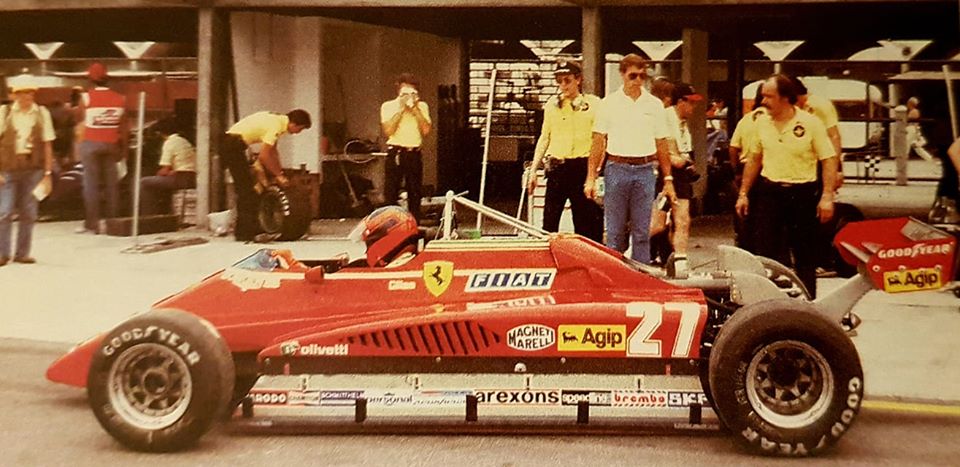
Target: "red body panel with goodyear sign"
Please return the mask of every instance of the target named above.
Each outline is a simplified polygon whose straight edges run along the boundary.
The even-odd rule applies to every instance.
[[[679,288],[635,270],[614,252],[579,236],[555,235],[546,240],[482,241],[435,241],[406,263],[387,268],[345,267],[317,281],[307,281],[303,270],[266,270],[236,265],[210,277],[195,286],[154,305],[158,309],[178,309],[201,316],[216,327],[234,353],[260,352],[261,360],[272,357],[301,358],[345,356],[370,357],[440,356],[449,357],[524,357],[699,359],[701,338],[708,311],[700,289]],[[83,387],[91,354],[104,346],[97,336],[54,363],[47,372],[51,380]]]
[[[911,218],[894,218],[852,223],[845,227],[835,238],[835,244],[845,260],[852,264],[857,264],[859,254],[865,262],[868,274],[876,287],[890,293],[938,289],[953,279],[954,255],[956,248],[956,237]]]

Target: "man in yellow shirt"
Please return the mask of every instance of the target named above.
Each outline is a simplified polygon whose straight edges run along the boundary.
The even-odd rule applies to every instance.
[[[741,184],[743,171],[746,161],[746,152],[756,135],[756,121],[762,116],[766,114],[766,109],[762,104],[762,86],[757,86],[753,109],[744,115],[737,124],[730,140],[728,149],[729,161],[735,175],[734,183],[738,190]],[[753,227],[751,215],[742,218],[738,216],[733,216],[736,246],[755,253],[754,244],[755,229]]]
[[[602,243],[603,231],[603,212],[599,205],[585,196],[583,186],[586,180],[594,120],[600,100],[597,96],[581,93],[582,77],[581,65],[573,61],[559,62],[554,74],[560,93],[550,98],[544,106],[544,121],[535,151],[528,182],[530,194],[536,186],[536,172],[543,161],[547,183],[543,216],[543,229],[552,232],[558,231],[560,221],[566,202],[570,200],[575,232]]]
[[[249,145],[260,143],[261,149],[258,158],[267,173],[279,186],[284,187],[289,183],[283,172],[276,146],[281,135],[288,134],[297,134],[312,126],[310,114],[300,108],[284,114],[269,112],[258,112],[245,117],[236,123],[226,132],[221,148],[221,156],[234,181],[237,209],[235,237],[238,241],[252,241],[260,229],[257,221],[258,197],[254,189],[255,182],[245,153]]]
[[[418,90],[419,82],[412,74],[404,73],[399,76],[396,84],[398,94],[396,98],[385,102],[381,105],[381,125],[384,133],[387,137],[388,153],[386,168],[386,186],[385,193],[388,204],[392,204],[397,199],[400,185],[405,185],[407,193],[408,209],[419,222],[420,218],[420,203],[422,192],[422,178],[423,168],[421,147],[425,136],[430,132],[432,124],[428,105],[420,99]]]
[[[810,94],[802,81],[793,76],[798,88],[798,98],[797,107],[814,115],[824,124],[829,138],[839,159],[840,167],[837,176],[836,188],[840,188],[843,183],[842,161],[843,157],[841,136],[839,130],[839,115],[833,103],[828,99],[818,95]]]
[[[750,147],[736,208],[739,216],[754,215],[756,222],[757,238],[766,240],[756,242],[757,253],[794,266],[798,276],[814,298],[816,293],[816,249],[814,240],[817,230],[817,221],[826,222],[832,217],[834,209],[834,191],[838,168],[838,157],[822,122],[811,114],[797,108],[797,85],[786,75],[775,75],[762,84],[763,104],[769,113],[757,119],[756,138]],[[822,167],[822,192],[818,186],[817,167],[818,161]],[[779,248],[780,242],[775,240],[786,237],[786,248]],[[756,190],[748,200],[748,195],[755,182]]]

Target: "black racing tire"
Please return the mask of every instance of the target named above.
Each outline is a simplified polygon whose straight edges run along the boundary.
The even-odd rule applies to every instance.
[[[195,444],[227,408],[232,395],[235,376],[232,356],[224,340],[210,323],[192,314],[174,310],[156,310],[137,316],[119,325],[107,334],[92,359],[87,381],[89,403],[98,421],[108,433],[124,445],[137,451],[162,452],[182,450]]]
[[[311,220],[309,199],[306,192],[292,188],[284,189],[274,185],[267,187],[260,197],[260,204],[258,212],[258,219],[261,229],[268,234],[279,234],[278,241],[290,241],[297,240],[304,236],[309,229]]]
[[[723,422],[741,445],[752,451],[774,456],[806,456],[819,453],[831,447],[850,427],[857,415],[863,396],[863,374],[856,348],[839,325],[828,320],[812,304],[790,299],[777,299],[746,306],[736,312],[723,326],[710,356],[709,383],[715,405]]]
[[[769,279],[782,291],[792,298],[797,298],[812,302],[813,299],[807,288],[792,269],[775,260],[766,257],[758,256],[758,257],[766,272]]]

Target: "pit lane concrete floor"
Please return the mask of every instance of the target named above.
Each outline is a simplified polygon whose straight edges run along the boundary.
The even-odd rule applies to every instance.
[[[202,231],[183,231],[163,237],[203,236],[209,243],[148,254],[131,254],[121,252],[134,243],[130,238],[73,234],[79,222],[40,223],[36,226],[33,253],[39,261],[33,265],[9,264],[0,268],[0,337],[57,343],[76,343],[110,328],[135,313],[148,309],[152,303],[189,285],[257,250],[264,245],[238,243],[229,238],[210,237]],[[957,336],[960,325],[960,301],[950,292],[923,292],[894,295],[873,291],[865,296],[854,311],[864,319],[854,340],[860,353],[865,372],[867,398],[878,402],[903,400],[960,406],[960,341]],[[290,248],[298,258],[321,258],[347,251],[353,258],[362,254],[362,247],[343,239],[356,221],[316,221],[309,239],[296,242],[273,243],[271,247]],[[729,216],[695,218],[692,231],[690,265],[710,269],[717,245],[732,242]],[[821,279],[820,289],[824,292],[838,285],[843,279]],[[141,237],[142,243],[154,240],[157,235]]]

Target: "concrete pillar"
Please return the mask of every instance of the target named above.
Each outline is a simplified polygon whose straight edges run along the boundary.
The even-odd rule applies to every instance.
[[[602,45],[602,15],[599,7],[582,7],[582,32],[581,36],[583,59],[584,92],[602,96],[603,92],[603,77],[604,57]]]
[[[682,81],[689,83],[701,94],[706,95],[709,78],[708,47],[708,33],[697,29],[685,28],[682,33],[682,68],[681,73]],[[706,100],[696,107],[694,113],[687,123],[691,133],[696,167],[700,174],[704,175],[694,184],[694,196],[695,200],[692,204],[691,212],[699,212],[702,200],[707,188],[706,178],[708,160],[706,134]]]
[[[892,151],[891,153],[896,161],[896,185],[907,185],[908,180],[907,167],[907,162],[909,155],[909,149],[907,139],[907,109],[905,105],[900,105],[893,109],[896,121],[892,125],[891,139]]]
[[[220,136],[226,131],[225,120],[228,72],[230,66],[229,47],[226,41],[230,39],[229,20],[226,12],[218,11],[213,8],[200,8],[198,15],[198,68],[196,161],[197,181],[196,221],[198,226],[206,227],[208,214],[215,198],[214,194],[219,187],[211,182],[219,182],[217,154]]]

